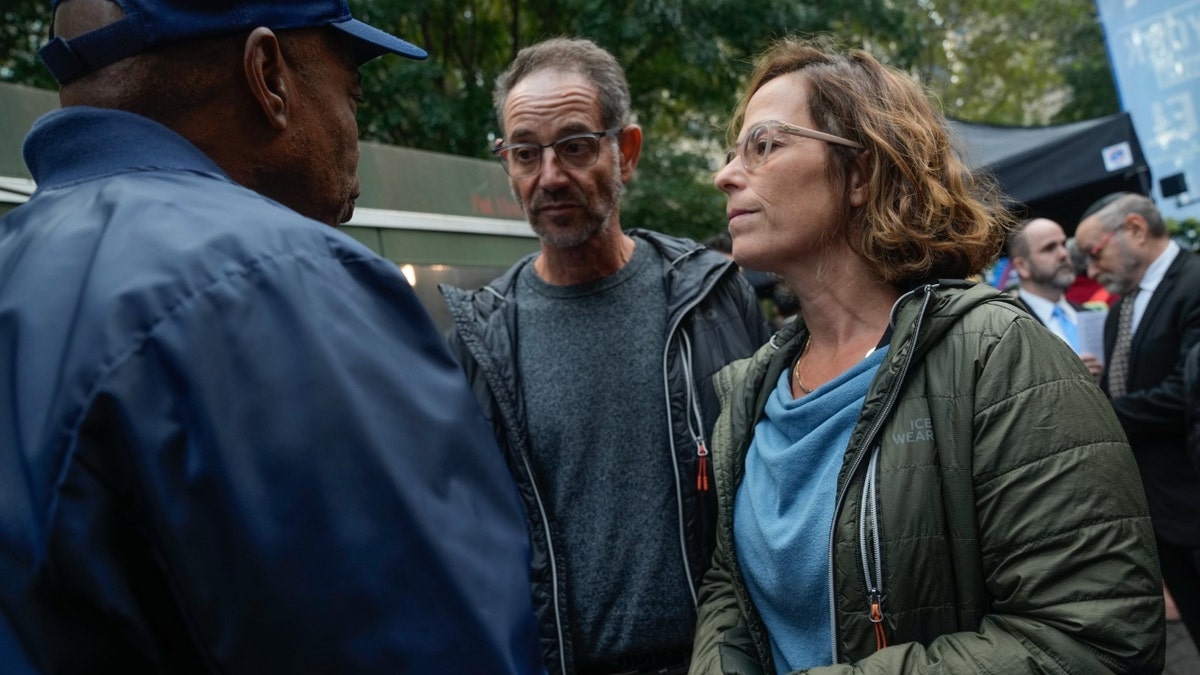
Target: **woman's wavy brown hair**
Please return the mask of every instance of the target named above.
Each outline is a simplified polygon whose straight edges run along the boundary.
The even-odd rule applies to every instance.
[[[883,65],[863,50],[842,51],[818,40],[789,37],[775,42],[758,59],[748,87],[739,102],[730,125],[731,140],[737,138],[750,98],[768,81],[793,72],[802,72],[809,83],[809,112],[818,129],[859,142],[863,150],[830,144],[830,177],[845,195],[851,171],[862,161],[869,172],[867,202],[860,208],[847,207],[845,236],[853,250],[860,254],[884,281],[903,288],[936,278],[966,278],[980,273],[997,258],[1014,223],[991,179],[974,175],[956,151],[944,117],[930,102],[921,86],[900,71]]]

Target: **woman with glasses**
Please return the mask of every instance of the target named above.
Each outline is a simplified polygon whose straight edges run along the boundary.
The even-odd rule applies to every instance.
[[[726,367],[715,379],[723,409],[712,439],[719,509],[716,554],[702,588],[691,673],[908,673],[1159,672],[1163,663],[1163,607],[1152,532],[1131,451],[1105,398],[1071,349],[991,287],[956,281],[981,272],[998,254],[1011,223],[988,186],[976,182],[954,150],[944,120],[913,81],[861,51],[846,52],[791,38],[775,44],[760,58],[730,127],[737,140],[714,182],[725,193],[734,258],[743,266],[775,273],[799,298],[800,317],[751,358]]]

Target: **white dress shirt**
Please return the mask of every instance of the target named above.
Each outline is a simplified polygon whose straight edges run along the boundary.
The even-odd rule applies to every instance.
[[[1134,301],[1132,320],[1132,334],[1136,335],[1137,329],[1154,292],[1164,277],[1166,271],[1178,255],[1181,249],[1177,243],[1172,240],[1168,244],[1166,249],[1147,268],[1138,286],[1139,292]]]
[[[1020,298],[1033,312],[1038,319],[1054,334],[1069,344],[1071,343],[1066,336],[1058,318],[1053,315],[1054,306],[1060,307],[1068,320],[1077,327],[1078,323],[1075,309],[1066,301],[1065,297],[1061,297],[1057,303],[1052,302],[1040,296],[1029,293],[1023,289],[1019,289],[1018,294]]]

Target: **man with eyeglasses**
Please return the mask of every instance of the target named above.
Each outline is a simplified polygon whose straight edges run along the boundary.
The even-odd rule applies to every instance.
[[[620,195],[636,169],[642,142],[641,128],[631,122],[630,97],[624,73],[612,55],[586,40],[554,39],[523,49],[495,85],[495,108],[505,136],[493,149],[510,176],[512,189],[542,245],[487,287],[473,292],[442,287],[456,326],[451,341],[492,423],[524,498],[533,550],[533,600],[540,619],[545,660],[551,673],[685,673],[693,636],[697,587],[711,557],[715,501],[706,440],[719,411],[710,379],[727,362],[749,355],[770,336],[754,293],[729,259],[694,242],[639,229],[623,230],[619,217]]]
[[[1185,416],[1184,366],[1189,349],[1200,341],[1200,258],[1172,241],[1160,213],[1149,198],[1135,193],[1116,193],[1102,198],[1087,209],[1075,233],[1078,246],[1088,254],[1088,275],[1123,297],[1110,311],[1105,328],[1106,366],[1100,383],[1109,396],[1137,459],[1156,536],[1163,579],[1194,642],[1200,645],[1200,471],[1188,452]]]

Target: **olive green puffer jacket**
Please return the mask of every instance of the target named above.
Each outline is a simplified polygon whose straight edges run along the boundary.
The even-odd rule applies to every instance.
[[[831,552],[833,648],[838,665],[810,669],[809,673],[1158,673],[1164,665],[1164,612],[1154,539],[1137,470],[1126,439],[1104,395],[1068,347],[996,290],[955,281],[924,286],[901,299],[893,311],[891,348],[870,387],[839,473],[836,514],[829,540],[811,542]],[[723,407],[712,441],[719,509],[716,553],[703,585],[691,673],[775,673],[767,632],[748,595],[734,549],[732,512],[747,449],[769,393],[806,338],[805,326],[797,321],[751,357],[722,369],[715,382]],[[867,475],[875,481],[873,508],[861,509]],[[873,599],[882,608],[882,621],[871,621]]]

